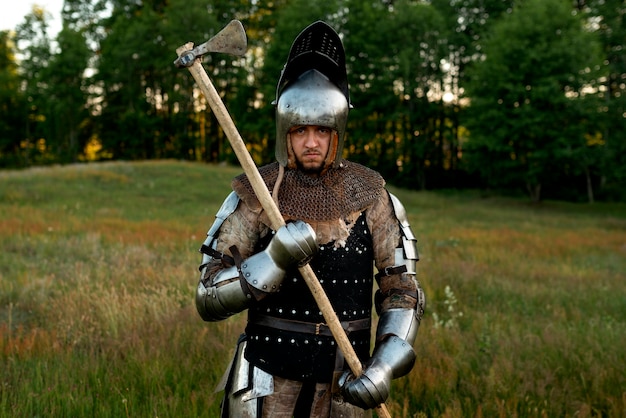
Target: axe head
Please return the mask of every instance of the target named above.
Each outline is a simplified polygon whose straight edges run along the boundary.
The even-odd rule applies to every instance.
[[[196,59],[201,57],[205,54],[213,52],[224,53],[236,56],[243,56],[247,48],[247,37],[243,26],[241,22],[237,20],[232,20],[227,26],[206,42],[190,50],[184,51],[173,63],[178,67],[190,67]]]

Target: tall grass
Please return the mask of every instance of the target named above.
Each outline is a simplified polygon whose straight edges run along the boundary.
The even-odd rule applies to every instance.
[[[221,393],[213,393],[246,321],[244,313],[221,323],[202,323],[193,305],[199,258],[197,250],[238,168],[168,161],[137,163],[107,163],[0,172],[0,417],[75,416],[114,417],[218,417]],[[392,189],[405,204],[420,247],[420,279],[428,295],[428,307],[417,341],[418,363],[409,376],[395,381],[388,407],[395,417],[626,417],[626,205],[576,205],[552,202],[535,205],[512,199],[485,198],[469,193],[428,193]]]

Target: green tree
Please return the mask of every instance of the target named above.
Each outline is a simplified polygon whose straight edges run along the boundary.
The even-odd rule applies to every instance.
[[[443,107],[446,120],[441,126],[447,128],[444,132],[449,139],[442,142],[442,155],[449,154],[448,162],[444,160],[443,165],[450,168],[446,170],[440,170],[435,174],[439,178],[444,178],[446,182],[438,183],[437,187],[462,187],[473,186],[472,179],[463,168],[461,157],[463,150],[464,128],[461,124],[463,112],[466,107],[460,99],[466,79],[465,70],[468,65],[482,55],[482,46],[485,36],[493,25],[503,14],[511,12],[515,0],[431,0],[431,5],[436,9],[443,20],[442,27],[447,29],[440,31],[439,43],[446,51],[442,61],[447,99]]]
[[[26,104],[22,93],[20,89],[20,78],[18,72],[18,65],[16,61],[15,50],[13,40],[8,31],[0,31],[0,153],[0,167],[20,166],[20,145],[24,132],[24,128],[26,124]]]
[[[457,149],[456,139],[449,129],[449,115],[443,99],[446,82],[441,64],[446,57],[444,48],[447,37],[446,29],[441,16],[431,5],[402,1],[397,1],[390,19],[391,26],[387,32],[395,34],[395,41],[390,39],[390,47],[386,48],[392,66],[389,72],[393,80],[394,94],[399,106],[393,117],[396,121],[391,132],[394,138],[400,139],[400,144],[397,163],[404,185],[424,189],[443,177],[445,172],[456,167]],[[402,40],[413,40],[413,42],[402,42]]]
[[[88,139],[89,135],[83,128],[88,117],[87,108],[87,96],[84,76],[91,53],[86,44],[85,37],[80,33],[66,27],[58,34],[57,41],[59,51],[51,56],[48,66],[42,70],[42,77],[48,83],[48,101],[45,109],[46,117],[46,136],[48,145],[55,156],[55,160],[63,163],[76,162],[83,151]]]
[[[431,5],[419,2],[397,1],[390,5],[379,2],[366,2],[350,1],[348,6],[346,47],[349,52],[350,78],[355,106],[350,127],[350,152],[356,160],[375,167],[392,181],[406,186],[423,188],[427,187],[426,174],[428,170],[442,171],[446,160],[449,164],[451,152],[445,155],[444,149],[454,148],[455,139],[446,134],[448,116],[443,104],[444,76],[441,66],[445,50],[446,29],[441,16]]]
[[[626,86],[624,80],[626,73],[626,51],[624,47],[624,41],[626,37],[626,2],[619,1],[589,0],[591,1],[577,1],[577,8],[587,20],[589,28],[597,33],[600,40],[605,58],[604,63],[604,69],[607,75],[603,78],[602,105],[601,120],[603,124],[600,137],[595,139],[601,151],[603,160],[597,173],[601,179],[600,184],[600,192],[607,198],[623,198],[626,185]]]
[[[206,2],[176,0],[169,2],[115,2],[111,17],[107,19],[108,33],[100,44],[100,55],[97,64],[97,82],[101,89],[102,100],[99,121],[100,136],[104,149],[115,158],[160,158],[170,156],[192,158],[204,144],[198,142],[208,138],[199,127],[206,129],[203,114],[197,114],[197,110],[206,108],[203,99],[194,99],[193,85],[189,75],[174,66],[175,48],[188,41],[202,43],[219,30],[220,26],[208,12]]]
[[[393,57],[387,52],[387,48],[398,48],[398,44],[406,44],[407,40],[395,36],[395,30],[389,31],[392,26],[391,8],[382,2],[364,2],[356,0],[347,0],[348,10],[344,41],[347,54],[348,75],[351,92],[351,101],[354,107],[351,112],[348,127],[346,147],[352,160],[375,168],[390,178],[398,173],[397,158],[399,153],[396,142],[390,133],[399,103],[394,93],[394,84],[393,77],[389,71],[393,68]]]
[[[578,154],[587,147],[585,123],[581,122],[584,115],[584,88],[594,85],[596,75],[590,71],[598,65],[598,45],[593,36],[584,30],[580,18],[572,15],[570,7],[558,0],[529,0],[522,3],[493,26],[489,38],[483,43],[485,59],[474,64],[470,71],[466,92],[471,104],[467,125],[470,130],[470,139],[464,152],[471,167],[481,173],[489,186],[504,187],[524,186],[533,201],[540,201],[542,185],[556,173],[561,174],[563,166],[572,162],[573,151]]]
[[[20,157],[22,164],[27,166],[36,163],[46,163],[54,160],[54,156],[50,151],[46,136],[46,124],[48,123],[46,111],[50,101],[48,94],[50,87],[49,80],[46,80],[45,73],[53,53],[52,48],[52,41],[49,35],[49,28],[50,14],[40,7],[34,5],[31,12],[25,16],[24,20],[16,29],[15,41],[20,55],[20,66],[21,88],[27,103],[27,122],[24,127],[20,143]]]

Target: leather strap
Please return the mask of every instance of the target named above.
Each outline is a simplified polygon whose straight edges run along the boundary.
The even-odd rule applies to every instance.
[[[382,271],[378,272],[375,276],[376,280],[378,280],[382,277],[403,273],[408,271],[406,265],[401,265],[399,266],[395,266],[387,267]]]
[[[249,317],[248,322],[256,325],[260,325],[285,331],[325,336],[332,336],[330,329],[326,323],[312,323],[300,321],[284,319],[260,314]],[[341,322],[342,328],[349,334],[350,332],[363,330],[371,328],[371,318],[364,318],[358,320]]]

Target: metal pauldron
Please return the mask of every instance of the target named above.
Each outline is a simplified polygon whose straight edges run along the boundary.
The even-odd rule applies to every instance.
[[[407,214],[405,208],[396,196],[390,193],[389,194],[393,206],[395,215],[398,220],[401,231],[402,239],[402,248],[398,248],[396,251],[396,265],[404,264],[407,270],[407,274],[416,275],[416,264],[419,259],[419,255],[417,249],[417,241],[410,227]]]
[[[240,200],[239,196],[235,192],[231,192],[224,201],[215,216],[215,220],[208,231],[207,236],[203,244],[203,248],[209,248],[216,249],[216,240],[219,234],[219,231],[226,218],[232,214],[236,209]],[[207,263],[213,259],[212,255],[207,254],[201,250],[202,254],[201,270]]]

